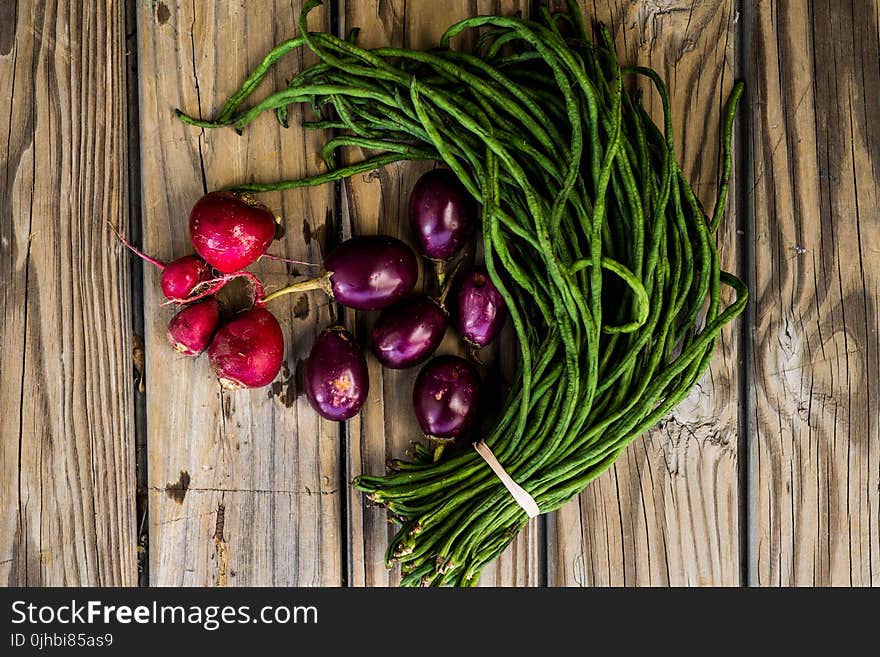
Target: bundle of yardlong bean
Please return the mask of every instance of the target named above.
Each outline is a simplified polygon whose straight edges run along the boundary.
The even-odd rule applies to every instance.
[[[481,206],[486,268],[508,303],[519,346],[518,371],[500,417],[484,439],[508,474],[530,494],[544,513],[558,508],[614,462],[625,447],[682,401],[707,367],[721,328],[744,309],[748,291],[738,278],[721,271],[713,237],[724,209],[729,176],[732,121],[742,86],[735,87],[725,116],[721,183],[714,213],[706,217],[675,157],[667,91],[657,73],[641,67],[620,68],[608,32],[600,28],[597,42],[590,41],[575,1],[563,15],[542,11],[537,21],[495,16],[470,18],[450,27],[437,50],[425,52],[397,48],[361,49],[354,41],[306,31],[306,13],[319,3],[309,2],[300,17],[300,36],[276,47],[213,121],[183,120],[206,127],[232,125],[239,131],[268,109],[285,123],[289,104],[311,102],[320,118],[307,126],[342,130],[322,151],[330,171],[308,179],[236,187],[254,192],[322,184],[400,160],[439,159],[449,166]],[[463,449],[436,463],[422,447],[413,461],[392,460],[389,475],[356,477],[354,485],[388,508],[400,528],[388,549],[386,561],[402,563],[404,585],[474,585],[483,566],[498,556],[527,521],[527,515],[478,453]],[[238,110],[280,56],[305,45],[321,60],[254,108]],[[657,127],[624,83],[625,76],[647,76],[653,83],[664,107],[665,125]],[[379,151],[362,163],[336,168],[334,152],[344,146]],[[472,53],[450,49],[450,41],[465,30],[482,28]],[[724,307],[721,285],[734,287],[737,300]]]

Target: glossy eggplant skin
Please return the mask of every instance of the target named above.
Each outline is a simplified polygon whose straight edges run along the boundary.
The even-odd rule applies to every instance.
[[[401,369],[421,363],[433,354],[440,345],[448,325],[448,316],[445,310],[436,299],[425,295],[418,295],[407,298],[384,310],[375,323],[371,332],[371,341],[373,353],[383,366],[393,369]]]
[[[491,342],[500,334],[508,315],[507,305],[502,295],[492,282],[486,269],[482,267],[476,267],[465,275],[459,285],[455,300],[455,321],[458,332],[467,342],[477,347],[483,347]]]
[[[333,421],[348,420],[359,412],[366,400],[369,390],[369,378],[366,360],[353,335],[342,326],[332,326],[322,331],[314,342],[305,367],[305,383],[307,396],[313,409],[324,418]]]
[[[418,374],[413,391],[413,401],[415,413],[420,426],[426,435],[433,438],[452,439],[462,436],[471,428],[477,416],[479,398],[480,378],[474,366],[466,360],[457,356],[448,355],[437,357],[428,362]]]
[[[457,254],[473,234],[474,228],[475,203],[453,173],[445,169],[435,169],[423,175],[417,182],[410,196],[409,219],[412,231],[420,250],[428,257],[435,260],[447,260]]]
[[[342,243],[331,252],[324,261],[324,267],[330,275],[330,283],[334,299],[342,305],[358,310],[378,310],[390,306],[411,292],[417,281],[419,269],[418,260],[411,248],[401,241],[389,236],[377,235],[351,238]]]

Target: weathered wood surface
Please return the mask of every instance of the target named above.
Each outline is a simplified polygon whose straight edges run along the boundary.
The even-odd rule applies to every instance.
[[[749,585],[880,585],[880,425],[878,305],[880,240],[878,159],[880,150],[880,87],[877,1],[842,3],[826,0],[809,4],[758,2],[744,17],[748,36],[745,73],[749,83],[751,176],[748,184],[754,320],[750,334],[748,431],[749,435]]]
[[[309,407],[293,379],[318,330],[329,323],[328,301],[317,295],[281,298],[272,305],[284,331],[288,359],[280,377],[268,390],[222,392],[204,356],[195,360],[176,355],[168,346],[164,331],[174,311],[163,303],[156,271],[145,276],[149,472],[150,577],[154,585],[338,585],[342,583],[342,526],[339,426],[320,419]],[[271,115],[263,116],[240,137],[231,129],[202,132],[176,121],[174,107],[210,117],[275,43],[295,33],[301,3],[170,2],[138,3],[143,217],[145,249],[165,260],[191,253],[187,225],[189,210],[203,192],[244,180],[298,177],[319,171],[322,135],[303,132],[298,111],[291,111],[289,131],[281,128]],[[320,262],[332,209],[332,187],[264,196],[260,198],[283,217],[286,236],[269,250],[309,262]],[[279,287],[289,280],[283,265],[260,263],[255,269],[268,287]],[[266,82],[264,93],[280,86],[302,63],[292,54]],[[314,12],[314,29],[328,29],[328,12]]]
[[[133,585],[137,582],[131,333],[119,328],[130,326],[129,260],[107,228],[107,222],[127,226],[126,95],[124,12],[122,4],[89,2],[5,2],[0,5],[0,86],[5,96],[0,112],[5,140],[0,152],[0,292],[2,299],[0,330],[0,580],[3,586]]]
[[[660,426],[632,444],[611,469],[552,518],[548,530],[549,584],[557,585],[619,586],[624,585],[735,585],[739,583],[738,419],[740,378],[737,347],[739,324],[726,328],[710,368],[694,391]],[[611,26],[621,61],[652,66],[666,79],[670,91],[676,148],[686,173],[704,207],[713,207],[716,194],[721,112],[734,80],[735,3],[730,0],[718,2],[635,2],[607,0],[582,4],[585,14]],[[737,230],[741,222],[734,209],[736,190],[733,182],[728,211],[718,236],[722,267],[738,273]],[[646,106],[658,122],[663,117],[658,95],[642,84]]]
[[[454,22],[478,13],[500,13],[508,15],[529,9],[527,1],[517,0],[428,2],[424,0],[393,0],[389,2],[342,3],[339,34],[346,34],[352,27],[361,27],[358,43],[365,47],[393,46],[416,48],[434,47],[445,29]],[[425,440],[412,412],[412,387],[419,368],[387,371],[369,354],[371,385],[370,398],[360,416],[348,423],[348,441],[349,475],[384,472],[386,458],[399,458],[407,452],[411,441]],[[410,191],[420,175],[433,166],[425,163],[401,163],[368,175],[356,177],[343,183],[343,226],[346,234],[386,233],[412,243],[407,214]],[[349,507],[351,585],[359,586],[395,585],[400,579],[399,567],[389,571],[384,564],[384,550],[395,529],[387,520],[385,509],[368,505],[358,491],[350,490]],[[539,547],[543,536],[539,521],[533,521],[500,558],[483,572],[480,585],[534,586],[540,584],[544,569]],[[451,329],[437,353],[463,353],[461,344]],[[355,325],[360,336],[366,338],[376,313],[360,313]],[[423,288],[432,292],[430,269],[423,266]]]
[[[877,2],[756,3],[598,0],[584,4],[587,14],[611,24],[622,57],[658,68],[671,85],[677,146],[703,203],[714,203],[721,108],[736,73],[748,81],[734,188],[719,243],[726,268],[748,274],[753,300],[748,316],[725,333],[709,375],[665,423],[629,447],[616,466],[552,518],[534,523],[481,579],[488,585],[875,585],[880,583],[880,415],[876,382],[880,367],[877,167],[880,39]],[[0,350],[0,585],[135,584],[137,580],[131,330],[130,259],[106,230],[106,221],[128,227],[125,26],[122,4],[35,1],[0,2],[0,86],[11,98],[0,110],[7,134],[0,185]],[[400,575],[381,563],[392,526],[347,483],[359,471],[377,472],[420,434],[408,410],[414,372],[381,372],[372,360],[373,392],[366,412],[344,428],[318,420],[301,395],[294,377],[317,331],[333,321],[330,305],[315,294],[274,303],[288,341],[288,367],[272,390],[222,395],[205,360],[174,356],[163,335],[174,310],[162,304],[156,270],[144,272],[148,423],[150,583],[169,585],[395,585]],[[325,135],[303,133],[294,110],[286,132],[265,115],[240,138],[229,129],[204,133],[175,121],[174,106],[209,116],[273,44],[295,32],[300,2],[134,2],[137,12],[142,213],[145,248],[167,260],[189,252],[186,224],[189,208],[203,192],[241,179],[292,177],[322,170],[318,152]],[[337,186],[263,197],[285,217],[286,235],[272,250],[315,263],[338,236],[382,230],[409,239],[405,210],[410,188],[427,165],[399,165]],[[476,13],[525,10],[528,0],[390,0],[332,4],[312,14],[314,29],[361,27],[361,43],[428,46],[452,20]],[[261,263],[256,269],[271,288],[289,280],[285,266]],[[302,65],[292,54],[267,81],[264,95]],[[364,336],[373,316],[345,317]],[[656,116],[658,98],[645,95]],[[459,348],[450,335],[443,350]]]

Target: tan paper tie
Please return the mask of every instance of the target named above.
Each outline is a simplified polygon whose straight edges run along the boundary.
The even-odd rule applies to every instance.
[[[541,512],[536,502],[532,496],[514,481],[501,465],[489,447],[482,439],[474,444],[474,448],[485,461],[502,482],[515,500],[527,514],[529,518],[537,517]]]

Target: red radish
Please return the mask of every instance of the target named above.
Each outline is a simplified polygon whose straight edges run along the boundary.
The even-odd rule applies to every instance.
[[[375,323],[371,332],[371,341],[373,352],[381,364],[391,369],[402,369],[419,363],[427,359],[441,343],[448,324],[448,317],[445,308],[436,299],[423,295],[419,295],[405,299],[384,310]]]
[[[403,242],[390,236],[377,235],[352,238],[342,243],[330,252],[324,262],[325,272],[319,276],[287,286],[268,295],[265,302],[288,293],[318,289],[322,290],[342,305],[359,310],[378,310],[391,305],[411,292],[418,277],[418,261],[412,250]]]
[[[219,302],[213,297],[185,307],[174,316],[168,326],[167,335],[169,341],[175,350],[183,355],[194,356],[199,355],[207,348],[216,329],[219,319]]]
[[[164,266],[161,277],[161,287],[163,292],[168,299],[177,302],[185,301],[191,294],[198,284],[211,279],[210,267],[197,255],[188,255],[171,262]]]
[[[211,281],[211,272],[209,267],[202,259],[195,255],[188,255],[168,263],[164,263],[144,253],[132,245],[117,229],[113,224],[109,225],[119,240],[131,251],[145,261],[157,267],[162,271],[161,287],[167,299],[175,303],[184,303],[194,300],[191,296],[194,290],[204,283]],[[207,294],[210,294],[217,290],[213,290]]]
[[[351,333],[341,326],[333,326],[323,330],[313,344],[305,369],[305,380],[307,396],[312,407],[323,417],[332,421],[340,421],[348,419],[357,414],[366,400],[369,389],[369,379],[366,361],[363,353]]]
[[[500,292],[491,280],[486,269],[478,266],[466,275],[461,282],[456,296],[455,313],[457,330],[465,340],[476,347],[483,347],[496,338],[505,323],[508,313],[506,302]]]
[[[415,381],[413,392],[413,401],[415,413],[420,426],[428,437],[440,439],[454,439],[464,434],[471,426],[476,419],[480,380],[475,368],[468,361],[456,356],[448,355],[434,358],[422,368]]]
[[[208,353],[211,365],[222,387],[227,389],[254,388],[267,385],[275,378],[281,367],[284,351],[283,333],[277,320],[271,312],[259,306],[237,315],[227,323],[221,326],[208,347]]]
[[[250,265],[263,255],[275,237],[276,218],[268,208],[248,195],[224,191],[216,191],[203,196],[192,208],[189,221],[190,238],[196,251],[208,263],[222,273],[233,273]]]

